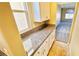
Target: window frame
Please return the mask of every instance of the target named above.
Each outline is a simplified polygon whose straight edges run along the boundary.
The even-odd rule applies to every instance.
[[[28,28],[24,29],[18,33],[22,34],[26,32],[30,29],[31,25],[30,22],[30,18],[29,14],[28,5],[26,2],[22,2],[24,7],[24,10],[13,10],[12,8],[12,14],[14,12],[21,13],[25,13],[27,24]],[[17,23],[16,25],[18,29]],[[18,1],[18,3],[19,3],[19,2]],[[13,14],[13,16],[14,16],[14,15]],[[15,20],[15,17],[14,18]],[[15,22],[16,23],[16,20]],[[19,29],[18,30],[19,32]]]
[[[65,15],[65,19],[72,19],[74,15],[73,13],[66,13]],[[67,18],[67,14],[72,14],[72,18]]]
[[[66,19],[72,19],[74,15],[74,11],[73,9],[68,9],[67,11],[66,9],[65,18]],[[73,15],[72,18],[67,18],[67,14],[72,14]],[[71,12],[72,10],[73,12]]]

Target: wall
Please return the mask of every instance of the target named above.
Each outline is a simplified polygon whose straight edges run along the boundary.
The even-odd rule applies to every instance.
[[[62,8],[61,11],[62,11],[61,14],[61,20],[65,20],[65,15],[67,10],[70,9],[74,10],[74,8]]]
[[[70,40],[71,38],[69,46],[70,48],[70,55],[77,56],[79,56],[79,3],[77,3],[75,9],[75,13],[72,26],[71,31]]]
[[[50,2],[50,19],[49,24],[56,24],[56,19],[57,7],[57,3],[55,2]]]
[[[66,9],[65,8],[61,8],[61,20],[64,20],[65,18]]]
[[[27,55],[26,54],[26,53],[23,46],[19,33],[17,27],[13,16],[12,11],[8,2],[4,3],[0,3],[0,46],[1,44],[0,48],[6,53],[10,55],[21,56]]]
[[[56,26],[60,23],[61,19],[61,8],[58,4],[58,7],[56,17]]]
[[[2,34],[2,31],[0,29],[0,50],[6,54],[6,55],[10,55],[8,54],[12,55],[12,54],[9,48],[7,43],[4,38]],[[6,51],[6,49],[7,49],[7,50]],[[7,51],[8,51],[8,52],[7,53]]]

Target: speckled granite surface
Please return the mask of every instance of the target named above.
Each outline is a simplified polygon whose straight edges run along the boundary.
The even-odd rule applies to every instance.
[[[25,37],[23,43],[25,50],[27,50],[28,54],[32,49],[32,52],[30,54],[36,50],[44,41],[50,34],[53,30],[54,28],[55,30],[55,26],[47,26],[47,27],[41,30],[34,33],[33,33],[27,37]]]

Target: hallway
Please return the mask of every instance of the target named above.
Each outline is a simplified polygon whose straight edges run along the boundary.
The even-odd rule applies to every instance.
[[[71,26],[72,20],[70,19],[71,20],[67,20],[61,21],[59,25],[57,26],[56,31],[56,37],[57,41],[58,41],[66,43],[68,42],[69,34]]]

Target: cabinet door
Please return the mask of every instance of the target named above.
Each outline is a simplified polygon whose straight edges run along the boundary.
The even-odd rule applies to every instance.
[[[39,48],[34,55],[35,56],[44,56],[44,51],[45,47],[44,49],[45,45],[45,41]]]
[[[55,39],[55,30],[50,34],[49,39],[50,39],[49,43],[50,49]]]
[[[47,38],[37,51],[34,55],[35,56],[47,56],[48,52],[48,48],[49,50],[48,45],[48,41]]]
[[[35,56],[42,56],[43,54],[43,49],[44,51],[43,47],[40,47],[36,52],[34,55]]]
[[[44,21],[50,19],[50,3],[46,2],[40,2],[40,7],[41,17],[42,21]]]
[[[47,48],[46,47],[46,42],[44,42],[41,47],[42,49],[42,56],[46,56],[46,54],[45,53]]]
[[[33,55],[36,56],[41,56],[41,51],[40,50],[36,51],[37,52]]]
[[[51,39],[47,38],[45,42],[44,51],[44,56],[47,56],[48,53],[50,48],[49,45],[49,40]]]
[[[49,37],[44,41],[43,46],[44,50],[43,51],[43,56],[47,56],[50,48],[49,44],[50,45],[49,41],[50,43],[50,41]]]

